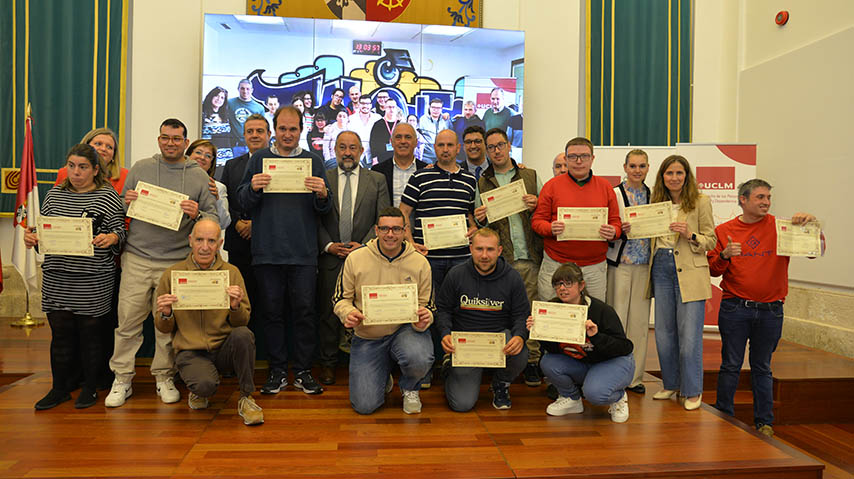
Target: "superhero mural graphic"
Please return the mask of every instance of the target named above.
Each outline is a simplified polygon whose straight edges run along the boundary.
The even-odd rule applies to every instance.
[[[444,103],[443,112],[452,118],[462,112],[464,76],[455,81],[453,90],[444,90],[436,79],[418,75],[407,49],[384,49],[384,57],[368,61],[363,66],[346,72],[343,58],[333,55],[318,55],[313,64],[301,66],[290,72],[280,74],[275,83],[262,79],[265,70],[255,70],[247,76],[253,87],[253,97],[262,104],[270,96],[277,97],[280,105],[289,105],[295,95],[308,92],[316,99],[314,108],[328,104],[335,90],[339,88],[348,93],[353,86],[358,87],[362,97],[371,98],[374,112],[382,114],[377,105],[377,98],[387,96],[396,103],[399,112],[393,123],[406,121],[409,115],[419,116],[427,111],[431,100],[438,97]],[[363,157],[363,167],[391,157],[391,149],[383,144],[385,151],[373,151],[370,157]],[[376,138],[362,138],[366,145]],[[327,119],[328,124],[332,124],[335,119]]]

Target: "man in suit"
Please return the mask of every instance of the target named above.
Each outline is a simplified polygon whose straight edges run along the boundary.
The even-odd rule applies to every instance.
[[[372,171],[378,172],[384,175],[386,179],[387,189],[392,206],[398,207],[404,190],[409,179],[416,170],[426,167],[427,163],[417,160],[414,154],[417,143],[417,135],[413,126],[407,123],[399,123],[392,132],[391,142],[393,150],[393,156],[390,160],[382,161],[373,167]]]
[[[318,248],[321,252],[318,262],[317,300],[319,345],[320,382],[326,385],[334,384],[341,323],[333,313],[331,299],[337,278],[345,259],[354,250],[376,236],[373,225],[377,223],[378,213],[391,204],[384,175],[360,167],[359,163],[363,150],[361,139],[354,131],[343,131],[337,137],[335,147],[337,167],[327,170],[326,174],[329,184],[332,209],[321,217],[318,227]]]
[[[245,282],[246,292],[250,302],[257,301],[257,286],[255,276],[251,267],[251,256],[250,245],[252,222],[248,212],[242,207],[237,194],[237,189],[241,182],[250,156],[270,144],[270,127],[264,115],[255,113],[246,118],[244,125],[244,138],[249,151],[245,154],[229,160],[224,166],[221,181],[226,186],[229,199],[229,210],[232,220],[225,233],[225,248],[228,253],[228,262],[238,268]],[[259,322],[256,318],[256,309],[252,309],[249,327],[256,336],[263,336]]]

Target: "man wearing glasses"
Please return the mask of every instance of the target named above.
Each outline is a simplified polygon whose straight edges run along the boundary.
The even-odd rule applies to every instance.
[[[186,126],[178,119],[167,119],[160,125],[160,133],[157,138],[160,154],[135,162],[127,176],[122,194],[127,208],[139,197],[137,182],[141,181],[189,196],[179,204],[184,214],[176,231],[135,219],[131,220],[126,244],[122,259],[122,279],[119,293],[118,324],[115,334],[115,344],[110,366],[116,376],[111,389],[105,400],[106,407],[120,407],[132,394],[131,384],[134,374],[135,356],[143,341],[143,322],[154,309],[155,301],[154,293],[164,271],[173,264],[186,258],[191,251],[187,240],[196,220],[206,216],[218,222],[214,198],[208,188],[208,176],[194,160],[185,158],[184,153],[188,145]],[[157,394],[165,404],[180,401],[180,394],[173,384],[175,369],[171,335],[155,330],[155,351],[150,373],[155,377]]]
[[[478,180],[484,171],[489,165],[489,161],[485,153],[486,152],[485,145],[486,131],[480,126],[474,125],[466,128],[462,134],[465,159],[459,163],[460,167],[474,175]]]
[[[585,280],[588,294],[605,302],[607,285],[606,274],[607,268],[606,257],[608,242],[619,236],[621,231],[621,222],[616,196],[610,183],[604,178],[593,175],[592,164],[594,159],[592,143],[586,138],[578,137],[567,142],[565,149],[568,173],[556,176],[547,182],[542,189],[537,207],[532,218],[532,226],[535,232],[543,237],[545,254],[539,271],[538,286],[539,291],[550,291],[552,274],[562,263],[573,262],[580,266]],[[591,241],[576,240],[558,241],[557,237],[565,230],[564,220],[557,217],[558,207],[607,208],[607,221],[597,230],[601,240]]]
[[[342,88],[335,88],[329,103],[320,107],[319,112],[323,113],[328,122],[331,123],[336,119],[338,113],[342,111],[346,111],[346,108],[343,104],[343,100],[346,94]]]
[[[333,294],[336,281],[344,261],[349,254],[374,237],[378,213],[390,205],[385,178],[382,174],[360,167],[359,162],[362,152],[362,142],[357,133],[350,131],[344,131],[338,134],[335,147],[337,167],[326,171],[333,206],[330,211],[321,217],[318,228],[318,248],[321,253],[318,260],[317,302],[319,343],[318,358],[321,368],[319,379],[323,385],[334,384],[340,337],[343,332],[338,319],[334,317],[330,300]]]
[[[419,395],[421,381],[430,370],[433,363],[433,346],[427,329],[433,321],[433,307],[430,302],[432,291],[430,266],[424,256],[418,253],[411,242],[404,241],[407,217],[396,207],[387,207],[379,213],[375,230],[376,238],[347,256],[335,290],[334,311],[346,328],[354,328],[355,335],[352,342],[349,371],[349,390],[351,405],[359,414],[371,414],[385,404],[385,396],[393,387],[392,368],[396,362],[401,370],[399,385],[401,391],[403,411],[408,414],[420,413],[422,407]],[[372,325],[364,325],[362,286],[389,285],[394,284],[414,284],[417,288],[417,313],[413,323]]]
[[[491,163],[478,181],[478,192],[475,196],[475,217],[480,225],[487,225],[498,233],[503,256],[506,262],[519,273],[523,280],[529,302],[538,300],[537,280],[543,253],[543,239],[531,229],[531,215],[536,208],[542,184],[534,169],[518,168],[516,163],[510,156],[510,146],[506,132],[496,128],[486,133],[486,147]],[[520,180],[524,182],[526,194],[523,198],[528,209],[492,223],[488,221],[486,213],[487,207],[482,205],[481,194]],[[530,339],[526,342],[529,351],[528,364],[524,372],[525,383],[534,388],[542,383],[538,367],[540,356],[539,342]]]

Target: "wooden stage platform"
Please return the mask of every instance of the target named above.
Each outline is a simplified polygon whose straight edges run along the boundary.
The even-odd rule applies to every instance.
[[[662,386],[654,376],[647,374],[645,397],[629,393],[630,419],[626,424],[611,423],[606,407],[587,407],[583,414],[558,418],[546,416],[545,386],[533,389],[517,383],[511,387],[512,410],[496,411],[485,385],[475,411],[455,414],[446,407],[441,383],[422,393],[423,414],[408,416],[402,413],[400,392],[396,385],[385,408],[370,416],[358,416],[349,406],[345,371],[339,371],[339,382],[320,396],[307,396],[291,387],[276,396],[255,395],[267,422],[257,427],[245,427],[236,412],[237,395],[234,379],[226,380],[206,411],[189,410],[184,387],[180,403],[165,406],[155,395],[153,380],[144,367],[139,367],[133,396],[123,408],[106,409],[102,403],[85,410],[74,410],[72,400],[52,410],[35,412],[32,405],[51,387],[47,350],[50,331],[45,327],[34,330],[30,336],[9,327],[7,318],[0,323],[0,477],[137,477],[141,478],[286,477],[339,477],[452,478],[456,477],[713,478],[821,478],[824,465],[775,439],[763,438],[736,420],[723,417],[709,405],[688,413],[675,401],[652,401],[652,394]],[[267,371],[258,370],[259,382]]]

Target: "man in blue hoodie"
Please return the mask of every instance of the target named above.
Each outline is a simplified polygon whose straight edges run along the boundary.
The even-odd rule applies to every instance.
[[[525,323],[531,311],[524,283],[520,275],[501,256],[502,250],[497,232],[488,228],[482,228],[474,233],[470,247],[471,259],[452,268],[446,276],[436,300],[438,312],[436,322],[442,340],[442,347],[446,353],[455,353],[450,331],[505,333],[506,343],[503,351],[507,357],[505,368],[494,371],[492,382],[493,406],[497,409],[509,409],[511,405],[509,394],[509,384],[526,368],[528,353],[525,343],[528,334]],[[463,413],[473,408],[478,398],[482,376],[482,368],[452,367],[445,382],[445,393],[450,409]]]
[[[318,256],[317,237],[318,216],[328,213],[332,206],[322,158],[299,147],[299,140],[303,126],[301,112],[292,106],[278,108],[274,116],[275,144],[254,153],[247,164],[243,179],[238,189],[239,202],[251,218],[251,246],[252,264],[258,285],[259,304],[265,318],[264,331],[270,369],[267,381],[261,390],[261,394],[275,394],[288,385],[287,369],[289,360],[295,369],[294,386],[307,394],[320,394],[323,390],[313,377],[310,370],[316,341],[315,310],[314,306]],[[303,181],[308,193],[265,193],[264,188],[270,184],[272,176],[262,171],[263,158],[311,158],[311,175]],[[289,354],[286,333],[289,329],[294,336],[293,347]]]

